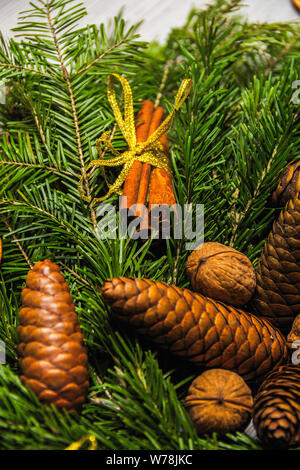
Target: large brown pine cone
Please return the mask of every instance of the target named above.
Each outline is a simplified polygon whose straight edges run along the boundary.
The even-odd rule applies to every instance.
[[[233,370],[248,380],[261,378],[274,367],[288,360],[288,350],[284,336],[267,321],[259,318],[235,308],[193,292],[187,289],[181,289],[175,286],[169,286],[163,282],[156,282],[146,279],[134,279],[122,277],[107,280],[102,287],[101,291],[104,301],[111,306],[119,319],[135,327],[138,333],[145,334],[162,347],[169,349],[172,353],[185,358],[199,366],[206,368],[219,368]]]
[[[266,241],[257,269],[257,282],[256,291],[253,299],[255,307],[259,314],[267,318],[275,325],[285,332],[289,331],[292,325],[294,319],[300,312],[300,193],[297,193],[295,197],[289,201],[281,212],[278,220],[274,222],[273,227]]]
[[[293,364],[287,364],[280,367],[268,375],[260,387],[254,403],[253,420],[259,437],[265,446],[276,448],[285,448],[300,443],[300,404],[299,400],[300,394],[300,366]]]
[[[22,374],[21,379],[24,384],[34,391],[40,400],[47,404],[53,403],[59,408],[65,408],[69,410],[78,409],[85,399],[88,387],[87,356],[79,323],[68,287],[57,265],[46,259],[37,263],[27,275],[26,286],[22,292],[22,307],[20,311],[20,324],[18,328],[19,342],[18,349]]]

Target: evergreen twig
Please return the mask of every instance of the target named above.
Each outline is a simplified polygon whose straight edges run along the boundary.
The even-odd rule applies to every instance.
[[[63,56],[51,16],[50,8],[48,3],[43,2],[43,0],[39,0],[42,2],[46,9],[48,21],[53,39],[57,53],[61,66],[63,76],[66,82],[69,94],[71,105],[74,122],[78,150],[81,166],[81,172],[84,179],[85,188],[86,188],[87,197],[90,197],[90,190],[88,181],[85,170],[84,155],[83,155],[81,138],[78,119],[74,95],[69,74],[66,65],[65,65]],[[94,228],[96,231],[97,224],[95,211],[93,205],[90,205],[91,217]]]
[[[32,270],[33,266],[28,256],[24,250],[21,244],[14,233],[12,236],[22,255],[26,261],[28,265]],[[3,215],[2,214],[2,218],[4,222],[4,223],[11,234],[13,231],[13,230],[11,226],[9,224],[6,217]]]
[[[99,289],[105,279],[120,276],[143,277],[191,288],[185,270],[188,253],[185,247],[185,239],[176,240],[173,233],[159,249],[150,241],[142,244],[130,239],[111,238],[96,231],[96,206],[86,204],[78,192],[78,178],[84,174],[86,195],[101,194],[107,184],[104,175],[94,169],[85,174],[85,165],[97,157],[96,141],[103,132],[111,128],[114,147],[121,152],[126,144],[107,100],[107,76],[117,71],[131,82],[135,112],[141,101],[148,98],[170,110],[174,101],[174,92],[183,78],[192,78],[193,89],[185,103],[175,117],[172,129],[168,135],[173,171],[174,190],[178,204],[205,204],[205,239],[232,245],[247,254],[253,263],[257,261],[276,211],[268,202],[278,175],[289,161],[300,157],[300,124],[298,106],[292,102],[292,83],[299,79],[299,25],[286,23],[270,24],[250,24],[234,14],[241,4],[241,0],[216,0],[204,10],[192,10],[185,25],[172,31],[164,45],[148,44],[137,39],[137,25],[128,27],[121,14],[114,21],[112,28],[94,25],[79,28],[76,23],[87,14],[82,5],[73,0],[33,0],[29,10],[21,14],[16,38],[5,42],[0,34],[0,79],[8,85],[7,103],[0,105],[0,118],[3,129],[0,144],[0,214],[5,251],[1,264],[0,293],[0,339],[6,343],[9,363],[0,367],[0,449],[64,449],[74,442],[82,442],[85,449],[89,444],[83,438],[91,434],[97,441],[97,449],[131,449],[230,450],[262,449],[258,442],[240,432],[222,439],[212,436],[199,437],[182,404],[189,384],[198,371],[191,368],[191,374],[168,354],[151,352],[145,343],[123,328],[104,305]],[[87,346],[91,376],[89,396],[80,414],[71,416],[40,404],[35,396],[20,383],[16,352],[18,315],[20,296],[26,274],[35,262],[48,257],[61,266],[71,291]],[[116,196],[106,202],[115,208]],[[111,169],[111,178],[116,177],[118,170]]]

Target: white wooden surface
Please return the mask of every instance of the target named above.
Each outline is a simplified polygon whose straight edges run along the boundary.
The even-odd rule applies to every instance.
[[[124,17],[129,20],[131,24],[144,18],[144,22],[140,29],[141,39],[148,40],[156,39],[163,42],[172,27],[183,25],[188,13],[192,7],[202,7],[211,0],[83,0],[89,14],[87,15],[82,23],[105,23],[116,15],[124,5]],[[256,21],[283,21],[299,19],[300,17],[298,13],[294,8],[290,0],[244,0],[245,7],[242,8],[242,12],[251,20]],[[0,0],[0,29],[6,36],[10,34],[10,29],[17,25],[18,12],[29,8],[29,0]]]

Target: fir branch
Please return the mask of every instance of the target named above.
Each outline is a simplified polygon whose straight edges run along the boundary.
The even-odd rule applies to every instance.
[[[15,234],[12,234],[12,236],[22,255],[27,263],[32,270],[33,266],[29,258]],[[10,233],[14,232],[13,231],[12,227],[10,226],[5,215],[2,215],[2,218],[6,226]]]
[[[182,204],[189,202],[205,204],[205,239],[227,244],[234,233],[235,248],[247,250],[253,260],[260,251],[274,212],[267,202],[278,174],[300,151],[300,123],[296,108],[291,102],[291,83],[299,78],[298,41],[281,56],[300,28],[289,24],[253,25],[230,15],[239,5],[239,0],[218,0],[205,10],[193,10],[185,27],[174,30],[164,46],[153,44],[144,52],[144,44],[135,40],[134,29],[125,30],[124,20],[119,16],[108,36],[103,25],[76,29],[75,23],[87,13],[82,7],[68,0],[44,0],[23,15],[17,29],[24,38],[18,43],[13,40],[7,45],[0,39],[0,62],[19,65],[3,69],[0,77],[11,84],[6,105],[1,105],[1,121],[10,138],[1,142],[1,166],[0,209],[11,226],[10,235],[4,234],[5,255],[1,264],[2,282],[0,288],[0,337],[7,345],[14,372],[7,366],[0,366],[0,424],[2,449],[62,449],[90,434],[96,438],[99,449],[208,449],[260,449],[259,443],[239,433],[222,440],[215,436],[199,438],[182,404],[190,379],[187,369],[166,353],[152,353],[140,339],[133,340],[104,305],[98,288],[105,278],[124,275],[176,283],[179,287],[190,287],[185,270],[187,255],[183,240],[168,239],[163,250],[149,241],[144,245],[130,239],[103,239],[92,229],[90,209],[83,203],[77,190],[78,175],[83,174],[85,160],[97,158],[95,142],[99,135],[114,124],[113,114],[107,103],[106,76],[116,70],[131,78],[136,108],[146,96],[171,109],[178,83],[188,76],[193,80],[193,91],[175,118],[169,137],[177,201]],[[29,265],[19,245],[31,263],[49,257],[61,266],[72,294],[87,346],[91,376],[90,393],[80,415],[69,416],[39,403],[35,396],[21,385],[16,367],[16,329],[21,288]],[[94,168],[87,175],[91,194],[101,194],[105,181]],[[119,150],[124,149],[124,141],[114,125],[114,146]],[[265,77],[265,69],[273,64],[272,73]]]
[[[173,62],[173,60],[171,59],[167,61],[164,68],[162,79],[158,92],[155,102],[154,107],[157,108],[163,95],[163,91],[166,85],[167,80],[168,76],[169,70]]]
[[[51,220],[52,221],[57,225],[63,227],[66,232],[70,234],[72,234],[73,233],[70,227],[67,226],[63,221],[59,221],[54,215],[49,212],[48,212],[41,207],[35,206],[32,204],[25,198],[23,202],[22,202],[15,200],[6,200],[2,199],[0,202],[0,205],[5,206],[3,205],[11,206],[16,208],[16,210],[20,210],[23,206],[24,207],[29,210],[33,213],[39,213],[46,218]]]
[[[30,72],[35,74],[39,74],[48,77],[52,77],[52,75],[46,72],[38,70],[25,66],[18,65],[9,63],[6,63],[0,62],[0,67],[7,68],[11,68],[22,71],[26,72]]]
[[[126,42],[127,38],[124,38],[109,48],[98,57],[91,62],[87,65],[83,67],[78,71],[73,73],[73,77],[77,76],[78,75],[87,71],[97,63],[100,61],[110,53],[122,45]]]
[[[67,266],[66,264],[61,261],[58,261],[59,266],[60,265],[77,279],[81,282],[86,285],[92,289],[92,287],[89,282],[85,279],[83,278],[72,269]]]
[[[31,101],[29,97],[31,108],[34,120],[38,131],[41,138],[43,144],[46,145],[46,139],[43,128],[40,121],[36,108]]]
[[[32,168],[42,169],[50,172],[57,173],[61,175],[65,175],[67,176],[74,177],[74,175],[70,172],[53,167],[30,163],[21,162],[13,161],[1,161],[0,159],[0,165],[17,166],[23,167]]]
[[[42,4],[45,6],[49,25],[61,66],[63,76],[66,82],[69,94],[71,105],[74,122],[78,150],[81,166],[81,172],[84,179],[84,183],[86,191],[87,197],[90,197],[90,190],[88,181],[85,170],[84,156],[83,154],[81,138],[78,119],[75,101],[73,92],[71,84],[71,80],[69,74],[65,65],[63,57],[53,23],[51,16],[49,5],[48,3],[45,3],[41,0]],[[96,230],[97,226],[95,210],[92,204],[90,206],[91,219],[95,230]]]
[[[240,224],[247,214],[253,203],[256,199],[261,189],[263,183],[267,174],[268,174],[276,156],[278,145],[276,145],[269,160],[260,177],[258,181],[255,189],[252,196],[248,201],[244,209],[241,213],[233,212],[234,222],[232,231],[232,235],[229,242],[229,246],[233,246],[237,233]],[[236,201],[239,197],[239,190],[237,189],[234,195]]]
[[[295,45],[299,39],[297,36],[295,36],[286,47],[282,50],[280,54],[279,54],[274,58],[269,66],[265,71],[266,78],[275,67],[282,59],[284,57],[288,54]]]

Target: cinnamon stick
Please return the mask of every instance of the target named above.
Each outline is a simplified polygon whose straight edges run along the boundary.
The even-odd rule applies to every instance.
[[[149,185],[151,170],[151,164],[147,163],[143,163],[141,172],[139,189],[138,194],[137,200],[137,204],[141,204],[145,205],[146,203],[148,193]],[[161,122],[164,111],[162,107],[158,107],[153,112],[148,132],[147,138],[149,138],[152,134],[159,126]],[[137,209],[136,216],[141,215],[139,209]]]
[[[149,225],[153,222],[155,227],[159,227],[159,232],[165,231],[166,235],[170,228],[170,218],[168,217],[165,219],[162,212],[157,221],[157,217],[150,212],[158,205],[160,206],[165,205],[170,206],[176,203],[172,181],[172,175],[164,169],[158,168],[154,168],[152,172],[149,187],[148,203]],[[163,145],[165,153],[169,155],[169,147],[166,133],[159,139]]]
[[[152,173],[151,178],[149,190],[149,210],[151,210],[151,206],[158,204],[160,205],[165,204],[170,206],[176,203],[175,195],[173,190],[172,177],[169,172],[164,169],[159,168],[155,168]]]
[[[142,211],[142,206],[146,206],[148,197],[149,201],[149,210],[155,205],[160,204],[172,205],[176,202],[173,190],[172,177],[170,173],[163,169],[157,168],[152,168],[152,164],[135,161],[127,176],[124,184],[123,197],[121,203],[121,209],[128,209],[135,204],[137,205],[135,212],[130,215],[141,217],[140,226],[140,230],[142,233],[141,238],[147,238],[150,226],[149,211]],[[154,109],[154,104],[149,100],[144,100],[137,116],[136,133],[136,138],[137,142],[145,142],[159,126],[162,120],[164,110],[161,106]],[[164,147],[165,152],[169,154],[169,148],[166,134],[160,140]],[[127,201],[125,205],[124,196],[127,196]]]
[[[124,183],[123,194],[121,202],[121,209],[129,209],[133,205],[137,203],[139,187],[140,185],[142,166],[143,166],[142,162],[135,161],[132,166],[128,174]],[[140,109],[137,115],[136,134],[136,142],[143,142],[147,140],[148,136],[149,129],[154,108],[154,104],[149,100],[144,100]],[[124,195],[127,197],[127,201],[125,202]]]
[[[151,205],[159,204],[160,205],[164,204],[171,205],[176,203],[173,187],[172,180],[172,175],[167,171],[163,169],[159,168],[154,168],[151,177],[149,188],[149,209],[151,212]],[[165,152],[169,155],[169,147],[167,137],[165,133],[160,140],[164,147]]]

